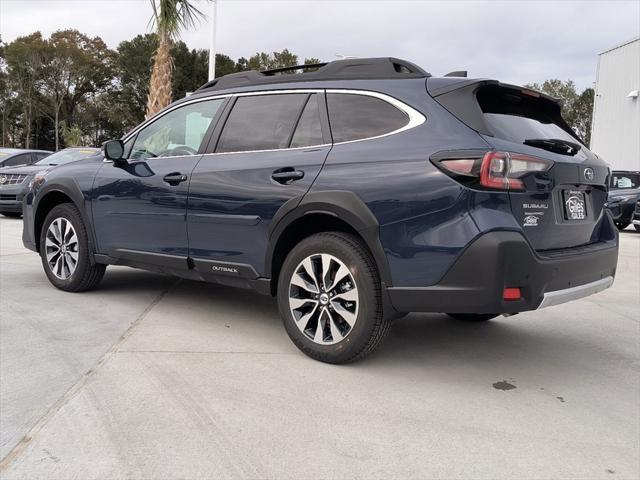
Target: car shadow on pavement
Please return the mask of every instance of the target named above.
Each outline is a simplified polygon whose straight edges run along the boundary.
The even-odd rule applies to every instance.
[[[551,368],[560,363],[565,371],[572,368],[584,370],[585,366],[576,363],[576,357],[597,361],[599,346],[589,342],[589,337],[572,335],[570,331],[558,330],[562,318],[556,318],[549,322],[547,311],[507,317],[499,317],[488,322],[472,323],[455,320],[444,314],[415,313],[396,321],[386,342],[379,350],[365,360],[353,364],[346,368],[378,369],[383,364],[387,368],[428,368],[438,365],[466,365],[477,366],[504,365],[507,370],[527,368]],[[108,271],[99,290],[113,292],[116,296],[154,287],[161,291],[168,290],[168,296],[176,305],[175,323],[189,321],[191,326],[198,325],[209,326],[230,321],[243,326],[243,335],[271,335],[288,340],[280,319],[275,299],[247,290],[195,281],[183,280],[142,271],[113,269]],[[184,306],[189,306],[192,314],[186,319]],[[246,338],[247,345],[257,339]],[[541,316],[534,319],[531,315]]]

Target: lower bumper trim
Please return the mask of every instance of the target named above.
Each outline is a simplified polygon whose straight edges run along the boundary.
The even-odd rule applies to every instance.
[[[561,304],[589,296],[593,294],[598,293],[612,286],[615,279],[611,276],[586,284],[566,289],[553,291],[544,293],[543,300],[537,309],[540,309]]]

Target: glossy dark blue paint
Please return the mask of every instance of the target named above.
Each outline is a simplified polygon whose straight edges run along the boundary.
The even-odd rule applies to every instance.
[[[333,214],[352,205],[340,195],[321,195],[327,192],[346,192],[362,204],[372,216],[365,225],[352,225],[355,230],[373,232],[381,252],[373,251],[380,268],[389,272],[388,286],[421,287],[437,284],[466,249],[478,236],[496,230],[521,232],[537,248],[555,248],[563,237],[595,238],[603,220],[600,194],[596,188],[592,201],[597,210],[591,222],[580,225],[561,225],[561,229],[549,236],[549,228],[527,233],[522,227],[523,203],[537,201],[551,202],[561,186],[581,182],[580,167],[594,165],[598,175],[593,184],[602,184],[606,165],[588,153],[573,159],[483,136],[456,119],[426,92],[425,80],[361,80],[311,82],[243,87],[232,91],[200,92],[179,102],[249,91],[338,88],[381,92],[398,99],[422,113],[427,120],[415,128],[389,136],[320,147],[228,154],[206,153],[207,146],[215,146],[215,139],[205,139],[198,155],[147,160],[115,165],[111,162],[79,162],[52,170],[40,190],[28,195],[25,210],[25,244],[35,247],[38,205],[52,191],[66,192],[82,211],[93,236],[95,253],[113,262],[134,252],[144,252],[138,263],[144,265],[148,256],[171,257],[171,273],[207,280],[215,261],[247,265],[247,271],[267,278],[271,269],[269,252],[277,241],[278,222],[287,221],[297,205],[308,195],[323,198],[313,210]],[[555,160],[559,174],[552,186],[532,193],[514,194],[472,190],[461,185],[437,169],[429,159],[436,152],[465,149],[518,151]],[[304,177],[286,186],[270,178],[274,171],[288,166],[304,171]],[[187,175],[188,180],[178,185],[168,185],[162,178],[173,171]],[[550,215],[544,221],[557,222]]]

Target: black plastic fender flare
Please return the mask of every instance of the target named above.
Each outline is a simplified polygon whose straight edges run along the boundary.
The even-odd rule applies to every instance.
[[[388,287],[392,285],[389,265],[379,238],[379,224],[376,218],[364,202],[352,192],[346,191],[319,191],[309,193],[303,196],[290,199],[276,212],[269,229],[269,242],[265,260],[265,268],[266,276],[270,278],[272,273],[271,269],[274,252],[282,233],[293,223],[306,215],[320,213],[334,216],[350,225],[364,240],[374,258],[384,287]]]

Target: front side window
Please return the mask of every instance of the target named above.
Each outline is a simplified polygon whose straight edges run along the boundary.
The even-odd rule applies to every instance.
[[[11,158],[4,162],[3,166],[15,166],[26,165],[32,163],[32,158],[30,153],[25,153],[27,154],[23,154],[15,156]]]
[[[274,94],[239,97],[236,102],[226,122],[217,145],[216,152],[233,152],[280,149],[288,148],[290,138],[308,94],[302,93],[298,94]]]
[[[379,136],[398,130],[407,125],[409,121],[408,115],[389,103],[379,98],[367,95],[335,93],[329,93],[327,97],[330,123],[334,143],[356,140]]]
[[[215,99],[194,103],[180,107],[164,115],[142,129],[138,134],[133,144],[129,158],[134,159],[175,156],[185,156],[197,154],[206,133],[214,117],[225,99]]]

